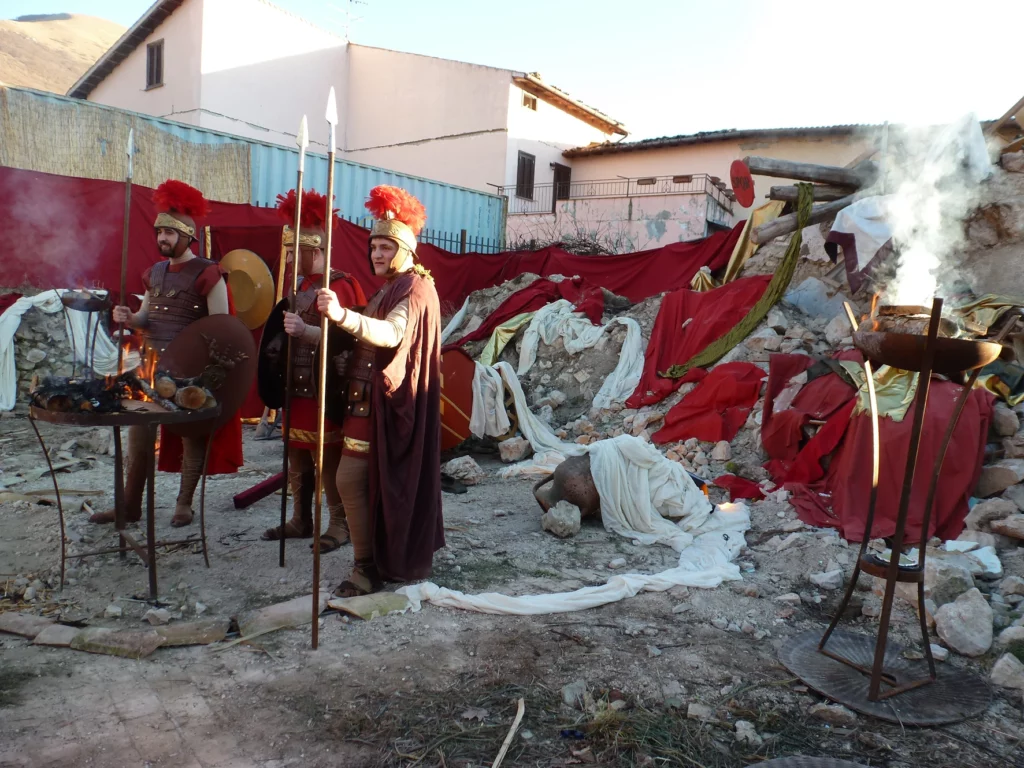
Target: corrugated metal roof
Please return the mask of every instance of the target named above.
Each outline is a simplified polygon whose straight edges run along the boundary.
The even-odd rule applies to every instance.
[[[675,147],[688,145],[730,140],[828,136],[847,136],[876,129],[881,126],[870,124],[848,124],[846,125],[797,127],[762,129],[730,129],[656,138],[630,142],[609,142],[570,149],[563,152],[563,156],[570,158]]]
[[[496,195],[336,158],[335,175],[335,206],[341,215],[359,219],[367,214],[363,205],[370,189],[377,184],[391,184],[405,188],[420,199],[427,210],[429,230],[456,233],[465,228],[468,237],[502,240],[504,230],[504,198]],[[248,146],[250,158],[251,204],[265,207],[274,206],[277,195],[285,193],[295,185],[299,150],[130,111],[30,89],[9,88],[30,94],[35,98],[71,105],[78,109],[103,110],[129,116],[136,123],[141,122],[186,142],[206,145],[243,144]],[[326,192],[328,160],[327,155],[307,153],[303,186]],[[82,146],[95,146],[100,152],[100,145],[92,138]]]

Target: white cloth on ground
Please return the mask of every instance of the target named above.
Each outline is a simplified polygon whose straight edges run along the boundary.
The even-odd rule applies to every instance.
[[[460,328],[465,318],[468,311],[470,301],[468,295],[462,306],[454,316],[449,321],[443,330],[441,336],[441,343],[445,344],[451,335]]]
[[[424,582],[399,588],[396,592],[406,595],[415,611],[419,611],[425,601],[437,606],[494,614],[536,615],[584,610],[618,601],[646,591],[665,591],[677,586],[713,588],[724,582],[741,580],[739,568],[733,561],[745,544],[743,533],[750,528],[749,510],[741,503],[719,505],[700,527],[691,531],[693,542],[681,550],[678,566],[655,574],[626,574],[613,576],[603,585],[584,588],[569,592],[512,596],[493,592],[471,595]]]
[[[600,327],[591,323],[584,313],[575,311],[571,302],[563,299],[549,304],[538,310],[524,334],[520,354],[518,374],[525,375],[534,364],[540,341],[550,346],[560,337],[567,353],[573,355],[598,344],[604,334],[617,324],[627,327],[627,335],[623,342],[617,366],[606,378],[593,402],[594,408],[607,408],[614,402],[624,401],[634,391],[640,380],[643,370],[645,349],[639,324],[632,318],[616,318]]]
[[[591,459],[591,471],[601,502],[601,516],[605,528],[626,538],[638,540],[644,545],[665,544],[680,552],[693,542],[692,530],[698,530],[706,522],[714,507],[679,463],[667,459],[652,445],[632,435],[622,435],[612,439],[595,442],[588,447]],[[666,518],[678,518],[680,523],[676,524]]]
[[[510,428],[510,423],[504,403],[504,386],[501,374],[494,368],[476,362],[472,387],[473,393],[472,411],[470,421],[470,432],[477,437],[491,436],[496,437],[506,434]]]
[[[34,296],[23,296],[16,301],[0,317],[0,410],[9,411],[15,407],[17,396],[17,378],[14,336],[20,325],[22,316],[33,307],[49,314],[64,311],[60,298],[68,289],[56,289],[43,292]],[[90,352],[91,335],[99,316],[84,312],[69,309],[66,313],[65,330],[72,343],[77,363],[85,363]],[[101,327],[95,341],[94,354],[94,371],[101,375],[113,375],[118,373],[118,348]],[[129,371],[138,365],[138,354],[125,354],[124,369]]]

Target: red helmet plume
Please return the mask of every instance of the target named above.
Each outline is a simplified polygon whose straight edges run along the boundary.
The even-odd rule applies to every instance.
[[[203,217],[209,214],[211,209],[210,204],[199,190],[181,181],[170,179],[162,183],[153,193],[153,201],[165,211],[183,214],[194,219]]]
[[[426,212],[422,203],[414,196],[405,190],[393,186],[381,185],[372,189],[365,204],[366,209],[377,219],[394,219],[403,223],[416,235],[420,233],[426,221]]]
[[[302,208],[300,226],[305,229],[325,229],[327,218],[327,196],[312,190],[303,190],[302,197]],[[289,225],[294,225],[295,212],[297,201],[296,189],[292,189],[285,195],[277,195],[277,209],[282,219]],[[332,225],[337,219],[337,209],[332,212]]]

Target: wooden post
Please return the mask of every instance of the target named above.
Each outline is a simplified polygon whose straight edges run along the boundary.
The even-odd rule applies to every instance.
[[[467,254],[467,229],[462,229],[460,233],[460,254]]]
[[[756,156],[747,156],[743,160],[752,174],[857,188],[873,183],[878,173],[877,163],[866,162],[853,169],[799,162]]]

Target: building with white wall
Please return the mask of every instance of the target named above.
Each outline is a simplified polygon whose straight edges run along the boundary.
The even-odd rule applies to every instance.
[[[353,44],[263,0],[158,0],[68,92],[70,96],[292,147],[301,116],[308,115],[312,149],[324,151],[328,129],[322,117],[329,88],[334,86],[339,105],[338,154],[346,159],[483,191],[510,188],[531,197],[536,187],[567,180],[568,166],[561,152],[578,146],[624,138],[628,134],[622,124],[544,82],[538,75]]]

